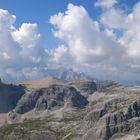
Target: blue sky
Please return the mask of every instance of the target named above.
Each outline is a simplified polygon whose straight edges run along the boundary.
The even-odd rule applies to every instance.
[[[22,23],[37,23],[40,31],[43,35],[45,44],[44,46],[50,47],[55,47],[58,45],[59,41],[55,39],[54,38],[51,32],[51,26],[49,22],[49,17],[55,14],[56,14],[61,11],[62,12],[64,12],[67,8],[68,3],[72,3],[78,5],[82,5],[88,9],[90,15],[94,17],[94,19],[97,15],[98,11],[97,9],[96,14],[92,14],[94,13],[93,5],[93,1],[91,0],[52,0],[54,1],[50,0],[2,0],[0,3],[0,8],[7,10],[11,13],[15,15],[16,15],[17,19],[15,25],[17,27],[21,26]]]
[[[46,68],[58,68],[62,67],[71,68],[79,72],[84,72],[93,77],[103,79],[108,79],[120,81],[139,81],[140,73],[140,26],[140,20],[139,16],[140,10],[140,0],[0,0],[0,58],[1,56],[0,65],[0,77],[7,79],[12,79],[13,81],[36,78],[45,76],[46,72]],[[42,41],[42,36],[43,38],[43,44]],[[58,14],[60,12],[63,14]],[[14,16],[16,16],[16,21]],[[51,51],[46,51],[47,49]]]
[[[95,20],[99,19],[99,17],[101,13],[101,9],[99,8],[95,8],[94,6],[94,2],[96,2],[96,0],[0,0],[0,8],[7,10],[12,14],[16,15],[17,19],[15,25],[16,27],[20,27],[22,23],[37,23],[38,25],[39,30],[42,34],[44,39],[44,47],[50,48],[54,48],[55,47],[62,42],[58,41],[60,40],[54,39],[54,38],[51,31],[51,27],[52,27],[49,22],[50,16],[51,16],[58,13],[59,12],[64,12],[67,8],[68,3],[72,3],[76,5],[81,5],[85,7],[91,17]],[[126,7],[130,10],[135,3],[139,1],[140,0],[119,0],[119,6]]]

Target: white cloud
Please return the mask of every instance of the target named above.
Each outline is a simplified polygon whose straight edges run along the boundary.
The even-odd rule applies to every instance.
[[[105,11],[104,12],[101,16],[101,20],[100,18],[101,23],[107,27],[115,29],[121,29],[122,31],[122,36],[118,39],[120,44],[125,47],[126,52],[129,58],[134,59],[139,59],[140,57],[140,38],[140,26],[139,28],[140,23],[140,19],[139,15],[140,11],[140,2],[133,7],[133,8],[132,12],[127,14],[123,14],[126,12],[122,10],[114,7]]]
[[[38,32],[38,29],[37,24],[25,23],[23,23],[21,27],[20,26],[19,30],[16,30],[13,32],[12,33],[14,40],[21,44],[21,47],[25,48],[23,47],[29,48],[33,48],[39,45],[40,44],[41,36]]]
[[[105,32],[106,35],[114,40],[116,40],[116,35],[112,29],[110,29],[106,28],[104,32]]]
[[[0,58],[1,56],[0,63],[0,75],[3,79],[12,80],[21,80],[25,78],[29,78],[28,74],[29,73],[33,75],[29,77],[32,78],[35,76],[32,73],[34,68],[36,68],[36,75],[40,75],[38,74],[43,72],[38,70],[42,68],[42,67],[46,67],[47,60],[47,56],[42,45],[42,41],[41,36],[38,32],[38,29],[37,24],[25,23],[23,23],[21,27],[17,30],[15,26],[14,28],[15,19],[16,21],[16,16],[12,15],[7,11],[2,9],[0,9]],[[27,68],[28,69],[28,73],[27,72]]]
[[[15,16],[10,14],[8,11],[0,9],[0,75],[6,79],[16,80],[23,79],[36,78],[44,75],[46,71],[47,66],[52,67],[62,67],[73,68],[77,70],[86,72],[86,73],[101,79],[112,79],[121,81],[125,79],[130,81],[139,80],[140,66],[140,46],[140,19],[139,15],[140,11],[140,3],[138,3],[133,7],[132,12],[127,14],[124,10],[115,7],[116,2],[117,1],[98,0],[95,5],[100,6],[103,10],[99,21],[95,21],[89,16],[87,10],[82,6],[76,6],[72,4],[68,4],[68,9],[63,13],[59,13],[50,17],[50,23],[54,26],[53,31],[54,36],[62,41],[63,43],[54,49],[47,51],[43,48],[42,37],[38,30],[37,24],[23,23],[18,30],[14,25],[16,18]],[[121,29],[121,35],[117,32]],[[104,26],[104,30],[99,28]]]
[[[20,49],[18,45],[13,39],[11,35],[11,33],[13,29],[13,23],[14,23],[16,18],[15,17],[15,16],[9,14],[9,12],[4,10],[0,9],[0,57],[1,57],[0,61],[1,65],[1,69],[4,68],[8,67],[12,64],[11,63],[15,64],[19,61],[21,60],[19,59],[15,59],[15,56],[19,57],[19,53],[17,53],[21,50]],[[3,62],[7,61],[6,62],[6,63]],[[10,59],[7,59],[8,58]]]
[[[111,30],[117,30],[121,28],[122,31],[122,35],[118,38],[118,41],[125,50],[126,54],[125,58],[126,60],[124,64],[126,70],[123,79],[125,79],[127,77],[133,81],[134,80],[139,80],[138,76],[140,72],[140,66],[139,68],[140,63],[139,59],[140,59],[140,38],[140,19],[139,15],[140,11],[140,2],[139,2],[132,8],[132,12],[125,14],[124,15],[125,11],[120,9],[116,9],[115,7],[112,8],[107,10],[102,14],[101,19],[102,24],[110,28],[114,28]],[[115,14],[111,13],[111,10],[113,10]]]
[[[55,49],[53,53],[53,58],[52,56],[53,61],[58,62],[62,61],[61,60],[66,58],[68,54],[67,55],[68,51],[68,47],[67,49],[64,45],[60,45],[59,47],[55,48]]]
[[[95,5],[95,7],[107,8],[111,8],[112,7],[116,4],[117,4],[117,0],[97,0],[94,5]]]
[[[20,30],[16,30],[12,32],[12,36],[15,41],[20,44],[20,46],[22,50],[20,53],[22,58],[28,62],[29,64],[29,61],[31,66],[31,63],[35,63],[36,65],[40,64],[39,65],[43,62],[44,62],[44,57],[46,57],[46,54],[43,47],[42,46],[42,40],[41,35],[42,34],[38,33],[38,29],[37,24],[24,23],[19,29]]]
[[[6,10],[0,9],[0,22],[1,20],[0,24],[1,30],[3,26],[5,29],[5,27],[10,28],[11,28],[16,19],[16,16],[12,15]]]
[[[107,10],[102,13],[100,21],[102,22],[100,23],[102,23],[108,27],[113,28],[122,28],[123,25],[126,19],[126,15],[124,13],[121,9],[119,9],[112,7],[114,8],[111,8]]]
[[[140,19],[139,15],[140,9],[140,3],[138,3],[134,6],[133,11],[133,12],[127,15],[126,20],[126,22],[124,22],[124,27],[123,25],[124,31],[123,35],[119,40],[119,41],[127,50],[128,55],[132,58],[136,59],[140,59],[140,46],[139,48],[140,44]]]
[[[87,73],[89,73],[94,76],[98,76],[96,74],[97,72],[100,77],[100,75],[104,75],[105,76],[101,78],[106,78],[110,77],[106,75],[109,75],[117,79],[118,80],[118,75],[124,71],[124,63],[128,62],[126,55],[125,49],[117,42],[116,38],[117,38],[114,32],[114,30],[105,28],[107,29],[104,32],[99,30],[99,26],[97,26],[99,23],[90,18],[86,10],[81,6],[75,6],[71,4],[68,5],[68,10],[64,13],[60,13],[57,15],[52,16],[50,19],[50,23],[54,25],[54,29],[53,30],[54,36],[60,39],[65,42],[65,43],[68,47],[67,54],[69,53],[73,61],[71,66],[74,68],[85,71]],[[68,58],[65,63],[70,63]],[[111,75],[114,75],[114,71],[116,73],[116,77]],[[60,60],[61,64],[65,62]],[[100,73],[103,72],[102,74]]]
[[[101,33],[97,27],[97,22],[93,21],[89,16],[86,10],[81,6],[75,6],[71,4],[68,5],[68,10],[64,13],[60,13],[51,17],[50,22],[55,26],[55,30],[53,32],[55,36],[56,37],[64,41],[69,47],[69,52],[73,58],[74,58],[77,63],[93,64],[98,63],[105,60],[115,56],[120,50],[120,49],[117,45],[113,39],[109,38],[105,33]],[[115,50],[115,54],[113,53]]]

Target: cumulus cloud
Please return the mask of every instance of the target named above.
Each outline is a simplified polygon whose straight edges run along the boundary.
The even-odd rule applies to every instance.
[[[139,59],[140,57],[140,46],[139,48],[140,44],[140,26],[139,28],[140,23],[140,19],[139,15],[140,9],[140,2],[136,4],[133,9],[133,12],[128,14],[126,17],[126,21],[124,23],[123,28],[124,30],[123,35],[119,40],[119,41],[127,50],[128,55],[132,58],[137,59]]]
[[[105,11],[101,16],[101,18],[100,20],[102,24],[109,28],[116,29],[121,29],[122,31],[122,35],[118,40],[119,43],[123,46],[124,46],[126,51],[128,55],[131,59],[136,59],[132,61],[135,61],[140,58],[140,46],[139,48],[140,42],[140,27],[139,29],[140,21],[139,15],[140,9],[140,2],[133,7],[133,11],[127,14],[123,14],[126,12],[121,9],[118,9],[114,7],[110,9]]]
[[[97,3],[96,1],[94,5],[97,7],[106,8],[110,8],[114,6],[117,2],[117,0],[97,0]]]
[[[97,27],[97,22],[92,20],[89,16],[86,10],[81,6],[75,6],[71,4],[68,5],[68,10],[64,13],[60,13],[57,15],[52,16],[50,19],[50,23],[52,23],[55,27],[54,32],[53,32],[55,36],[56,37],[62,40],[66,43],[69,48],[69,52],[74,59],[77,63],[93,64],[98,63],[101,61],[105,61],[105,59],[109,59],[113,57],[118,54],[121,50],[121,49],[118,45],[113,39],[108,37],[105,33],[101,33]]]
[[[126,19],[126,15],[124,14],[123,10],[116,8],[112,7],[114,8],[111,8],[107,10],[102,13],[100,21],[105,25],[110,28],[122,28],[122,26],[123,26]]]
[[[15,16],[9,14],[9,12],[1,9],[0,12],[0,52],[1,60],[0,58],[1,67],[4,68],[8,67],[13,63],[14,66],[19,60],[20,62],[20,59],[15,59],[15,56],[19,57],[19,53],[17,53],[21,50],[20,49],[18,45],[13,39],[11,33],[12,32],[14,27],[13,28],[13,23],[14,23],[16,18],[15,17]],[[7,63],[2,63],[5,62]]]
[[[18,29],[20,30],[16,30],[12,32],[12,36],[15,42],[16,41],[19,45],[20,43],[20,46],[22,50],[20,53],[21,56],[26,62],[25,61],[26,65],[28,61],[29,65],[39,65],[39,67],[42,63],[44,66],[44,63],[43,63],[46,56],[46,54],[43,47],[41,46],[43,45],[42,42],[41,34],[38,32],[38,28],[37,24],[23,23],[25,24],[22,24],[20,28]]]
[[[51,54],[53,55],[52,58],[54,62],[60,62],[61,60],[66,58],[68,54],[68,48],[67,48],[63,45],[58,46],[60,47],[55,48],[54,52]],[[65,61],[64,59],[63,61]]]
[[[42,37],[38,30],[38,24],[24,23],[17,29],[14,25],[16,20],[16,16],[12,15],[8,11],[0,9],[0,76],[7,80],[11,79],[15,81],[21,79],[28,79],[37,78],[45,75],[48,67],[52,68],[56,68],[63,67],[72,68],[78,71],[82,71],[95,77],[102,79],[108,79],[121,81],[125,80],[128,81],[132,81],[139,80],[138,76],[140,72],[140,46],[140,27],[139,29],[140,21],[139,15],[140,11],[140,3],[137,3],[133,8],[131,12],[127,13],[123,9],[116,7],[117,1],[115,0],[98,0],[94,5],[103,9],[99,21],[96,21],[91,18],[86,10],[83,6],[76,6],[72,4],[69,4],[67,10],[59,13],[50,17],[50,22],[53,26],[53,33],[56,38],[60,39],[62,44],[55,48],[45,51],[45,48],[43,48],[43,44]]]
[[[30,78],[32,77],[31,74],[36,71],[36,74],[38,71],[38,76],[42,71],[38,69],[43,69],[46,65],[47,56],[42,46],[42,41],[41,36],[38,32],[38,29],[37,24],[25,23],[18,29],[17,30],[15,26],[14,28],[14,24],[16,20],[16,16],[15,16],[11,14],[6,10],[0,9],[0,58],[1,56],[0,63],[0,75],[3,79],[12,80],[19,80],[27,78],[28,80],[29,76],[29,72],[30,74]]]

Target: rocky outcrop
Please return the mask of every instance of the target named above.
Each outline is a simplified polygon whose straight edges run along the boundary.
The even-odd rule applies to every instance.
[[[65,103],[69,103],[72,107],[85,108],[88,103],[87,99],[83,96],[73,87],[58,85],[53,85],[48,88],[38,89],[39,90],[34,90],[30,93],[29,94],[25,94],[18,103],[15,109],[16,112],[22,114],[26,113],[27,112],[33,110],[31,109],[42,110],[52,110],[57,109],[64,106]]]
[[[128,106],[128,107],[125,112],[121,110],[122,111],[116,112],[118,113],[111,114],[105,117],[106,121],[105,123],[107,127],[106,128],[105,138],[108,139],[109,139],[118,133],[123,133],[121,134],[127,135],[129,133],[133,133],[134,131],[136,135],[137,133],[138,135],[139,131],[136,131],[140,129],[140,101],[137,101],[135,102]]]
[[[6,113],[10,111],[16,107],[17,103],[24,94],[25,92],[25,88],[23,86],[19,85],[5,84],[1,82],[1,79],[0,81],[0,113]]]
[[[97,86],[95,82],[93,81],[85,81],[81,80],[83,81],[74,81],[69,83],[69,85],[75,86],[81,93],[92,94],[96,91],[97,91]]]

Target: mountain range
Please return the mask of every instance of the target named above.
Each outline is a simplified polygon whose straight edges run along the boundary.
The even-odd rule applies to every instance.
[[[45,77],[42,79],[27,81],[15,85],[11,84],[6,84],[0,81],[0,140],[136,140],[140,139],[140,134],[139,136],[140,128],[140,86],[132,87],[126,87],[114,82],[107,82],[98,83],[93,80],[75,80],[71,79],[70,81],[64,82],[60,79],[53,77]]]

